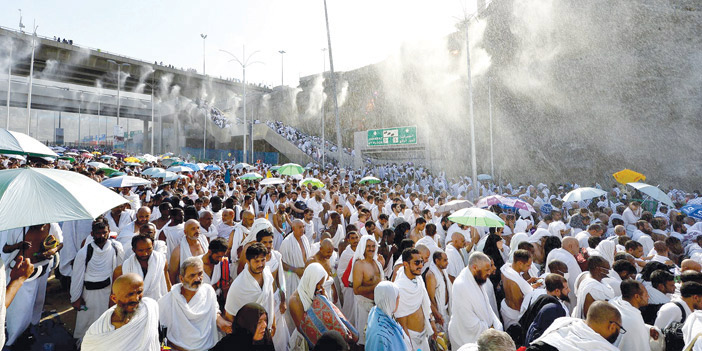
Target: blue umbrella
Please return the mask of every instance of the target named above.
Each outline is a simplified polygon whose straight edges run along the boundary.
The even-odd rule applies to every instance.
[[[231,175],[229,169],[227,169],[225,175],[224,180],[226,184],[230,183],[231,177]]]
[[[181,166],[187,167],[193,170],[194,171],[200,171],[201,169],[198,165],[191,163],[185,163]]]
[[[220,167],[216,165],[207,165],[204,169],[204,170],[211,171],[216,171],[221,170],[221,167]]]
[[[702,220],[702,205],[696,204],[692,204],[694,205],[686,205],[681,208],[681,212],[682,212],[688,216],[691,217],[695,218],[699,220]]]

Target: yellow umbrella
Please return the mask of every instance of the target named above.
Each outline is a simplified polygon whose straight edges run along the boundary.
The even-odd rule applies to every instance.
[[[624,184],[635,182],[646,181],[646,176],[642,174],[629,169],[625,169],[613,174],[613,176],[619,183]]]
[[[123,160],[126,162],[140,163],[141,162],[138,158],[134,157],[128,157]]]
[[[93,152],[92,153],[92,154],[99,155],[101,155],[101,152],[95,151]]]

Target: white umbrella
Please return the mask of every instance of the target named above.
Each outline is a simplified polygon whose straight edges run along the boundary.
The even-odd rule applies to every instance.
[[[58,155],[48,147],[39,141],[23,133],[15,132],[4,129],[0,129],[0,153],[9,154],[15,154],[42,157],[58,157]]]
[[[608,193],[603,190],[595,188],[589,187],[581,187],[571,191],[564,196],[562,200],[564,202],[575,202],[585,200],[587,200],[605,195]]]
[[[131,187],[145,185],[149,185],[152,183],[145,179],[137,177],[132,176],[128,176],[120,176],[107,179],[100,183],[104,186],[110,188]]]
[[[272,178],[267,178],[261,181],[260,184],[263,185],[273,185],[284,184],[285,182],[285,181],[279,178],[274,177]]]
[[[440,213],[454,211],[459,210],[464,208],[468,208],[474,206],[472,205],[474,204],[467,200],[452,200],[438,207],[436,211]]]
[[[246,169],[250,169],[255,168],[255,167],[249,164],[245,163],[237,163],[233,168],[234,170],[238,170],[246,168]]]
[[[173,172],[167,171],[161,171],[163,172],[159,172],[152,175],[153,178],[163,178],[164,181],[173,181],[179,179],[180,179],[179,175]]]
[[[174,166],[167,168],[166,171],[175,172],[193,172],[193,169],[190,168],[185,166]]]
[[[672,208],[675,207],[670,197],[664,192],[657,187],[644,183],[636,182],[626,184],[631,186],[655,200],[663,203]]]
[[[21,168],[0,171],[0,219],[0,231],[40,224],[87,219],[93,219],[113,208],[127,202],[123,197],[87,177],[75,172],[54,169],[34,168]]]
[[[154,167],[146,169],[142,173],[143,175],[152,176],[155,174],[163,172],[165,172],[166,171],[162,168]]]
[[[86,163],[87,166],[93,167],[98,169],[109,168],[111,168],[106,164],[101,162],[93,161],[91,162]]]

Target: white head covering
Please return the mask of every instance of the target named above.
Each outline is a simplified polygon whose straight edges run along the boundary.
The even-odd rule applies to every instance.
[[[305,270],[297,288],[297,291],[305,311],[310,307],[315,294],[316,286],[322,279],[326,280],[328,276],[327,272],[321,264],[317,263],[311,263]]]
[[[521,242],[527,241],[528,237],[529,236],[525,233],[517,233],[512,236],[510,244],[510,252],[513,252],[517,250],[518,246]]]
[[[364,255],[366,248],[367,243],[369,240],[374,242],[376,245],[376,250],[373,259],[377,261],[378,257],[377,242],[373,235],[365,235],[361,237],[361,238],[354,253],[352,260],[351,272],[353,272],[353,268],[357,260],[362,260],[366,257]]]
[[[603,240],[597,245],[596,249],[597,253],[608,261],[611,266],[614,262],[614,258],[616,246],[614,242],[610,240]]]
[[[549,225],[548,229],[551,234],[551,235],[561,237],[561,235],[560,231],[563,230],[567,229],[566,225],[563,222],[559,221],[555,221],[550,224]]]
[[[541,228],[539,228],[526,240],[530,243],[535,243],[539,241],[540,239],[545,237],[552,236],[550,232],[548,230]],[[560,238],[560,233],[556,236]],[[557,235],[552,235],[555,236]]]
[[[382,281],[375,287],[374,292],[374,299],[376,306],[389,316],[392,316],[397,306],[397,298],[400,292],[400,291],[396,284],[390,281]]]

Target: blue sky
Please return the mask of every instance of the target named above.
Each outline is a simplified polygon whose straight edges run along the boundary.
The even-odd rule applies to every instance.
[[[242,45],[246,45],[247,53],[259,50],[251,60],[264,63],[251,66],[247,71],[247,80],[276,85],[280,85],[281,73],[280,50],[285,50],[285,84],[297,86],[298,77],[322,72],[322,48],[326,46],[326,35],[322,0],[238,0],[234,1],[136,0],[107,1],[97,0],[68,0],[64,1],[34,0],[5,0],[0,3],[0,26],[18,29],[20,7],[26,31],[30,31],[33,20],[37,22],[39,35],[72,39],[76,45],[98,48],[151,62],[155,60],[181,67],[202,70],[203,44],[200,34],[207,33],[206,45],[207,73],[211,75],[241,78],[241,68],[219,49],[232,52],[241,58]],[[349,70],[383,60],[398,48],[403,42],[436,38],[450,33],[470,0],[439,0],[431,1],[409,0],[328,0],[335,68],[339,71]]]

